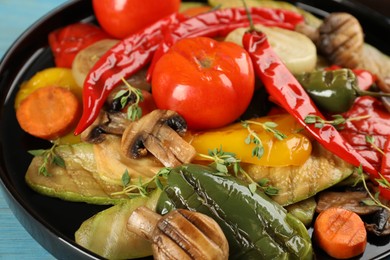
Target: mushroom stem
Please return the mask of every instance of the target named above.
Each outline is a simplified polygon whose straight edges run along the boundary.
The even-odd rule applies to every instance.
[[[158,222],[161,218],[161,216],[153,211],[146,207],[139,207],[133,212],[128,220],[127,225],[127,229],[132,232],[148,240],[151,240],[153,232]]]
[[[214,259],[223,260],[228,259],[229,253],[229,248],[227,240],[222,230],[215,220],[201,213],[183,209],[179,209],[172,211],[164,216],[160,216],[148,208],[141,206],[134,211],[128,220],[127,229],[151,241],[153,251],[154,259],[160,260],[165,259],[177,260],[194,259],[210,260]]]

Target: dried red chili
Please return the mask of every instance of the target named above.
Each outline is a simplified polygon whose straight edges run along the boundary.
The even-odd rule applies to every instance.
[[[248,26],[249,22],[245,9],[240,8],[218,10],[186,19],[183,15],[174,14],[167,18],[161,20],[146,29],[123,40],[106,53],[95,65],[87,77],[84,84],[83,95],[84,108],[82,117],[75,131],[75,135],[79,134],[95,120],[109,93],[115,87],[121,82],[121,78],[125,78],[130,76],[149,62],[153,56],[158,47],[164,51],[163,46],[159,47],[163,40],[167,47],[179,39],[189,37],[204,36],[208,36],[212,37],[225,35],[235,28]],[[252,18],[255,23],[259,23],[271,26],[279,26],[285,28],[294,28],[295,25],[303,21],[303,17],[296,13],[290,11],[261,8],[251,8]]]
[[[290,72],[273,50],[269,43],[265,34],[261,32],[252,31],[244,34],[243,41],[243,45],[250,55],[254,65],[255,71],[262,81],[268,92],[283,108],[296,118],[313,137],[327,149],[344,160],[356,166],[362,166],[365,171],[375,176],[378,176],[377,171],[373,166],[350,146],[343,138],[333,125],[327,124],[321,128],[317,128],[312,124],[306,124],[305,121],[306,116],[313,115],[324,118],[303,88],[296,79]]]

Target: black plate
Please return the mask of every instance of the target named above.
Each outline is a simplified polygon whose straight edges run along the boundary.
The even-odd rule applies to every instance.
[[[31,77],[38,71],[54,65],[52,56],[47,43],[47,34],[55,29],[77,21],[94,21],[91,0],[76,0],[64,5],[43,18],[22,34],[7,52],[0,64],[0,95],[1,99],[0,128],[0,175],[8,204],[18,219],[30,234],[45,248],[52,254],[58,258],[75,259],[99,259],[98,256],[79,246],[74,241],[74,233],[83,221],[105,208],[100,206],[69,202],[39,195],[33,191],[25,184],[24,175],[32,158],[26,151],[44,147],[48,144],[26,134],[20,129],[16,120],[13,105],[16,92],[21,83]],[[293,2],[321,16],[330,11],[346,11],[352,13],[362,22],[366,35],[366,41],[381,49],[385,53],[390,54],[390,46],[383,36],[390,35],[390,24],[389,19],[365,8],[358,4],[345,1],[340,2],[334,1],[303,0]],[[380,239],[369,244],[361,259],[382,258],[390,253],[389,239]]]

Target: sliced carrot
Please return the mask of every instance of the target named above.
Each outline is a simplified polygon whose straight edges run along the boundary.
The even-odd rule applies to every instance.
[[[62,87],[50,86],[38,89],[25,98],[20,104],[16,112],[17,119],[22,129],[32,135],[43,139],[52,140],[57,138],[65,134],[72,129],[79,118],[81,113],[81,105],[76,95],[69,90]]]
[[[364,223],[356,213],[342,208],[330,208],[320,213],[315,222],[314,227],[314,238],[318,246],[324,250],[329,255],[335,258],[341,259],[345,259],[360,255],[364,252],[367,242],[367,235]]]

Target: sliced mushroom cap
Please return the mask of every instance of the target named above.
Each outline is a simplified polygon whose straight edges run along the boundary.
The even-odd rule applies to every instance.
[[[319,213],[329,208],[334,207],[341,207],[348,210],[352,211],[360,215],[364,215],[371,214],[379,210],[381,207],[374,205],[367,205],[362,202],[369,199],[368,193],[365,191],[346,191],[340,192],[326,191],[319,194],[316,210]]]
[[[148,151],[154,155],[164,166],[171,167],[190,162],[196,154],[195,149],[180,136],[186,132],[187,128],[186,122],[180,115],[173,111],[167,110],[155,110],[144,116],[137,121],[130,124],[123,133],[121,147],[123,154],[131,158],[138,158],[146,155]]]
[[[332,63],[344,67],[350,68],[352,69],[358,67],[363,52],[364,38],[363,30],[358,20],[353,16],[347,13],[332,13],[327,17],[325,18],[322,25],[318,28],[319,32],[319,37],[317,42],[317,46],[321,52],[328,56]]]
[[[162,216],[145,207],[139,207],[130,216],[127,223],[127,229],[132,232],[152,242],[153,253],[154,259],[175,259],[179,260],[188,259],[228,259],[229,253],[229,247],[228,242],[222,230],[215,220],[201,213],[182,209],[178,209]]]
[[[101,110],[100,114],[93,124],[86,129],[81,135],[81,140],[85,142],[92,143],[96,144],[101,143],[105,140],[105,135],[107,134],[122,135],[126,128],[131,122],[127,117],[126,113],[118,112],[108,112],[104,110]]]

